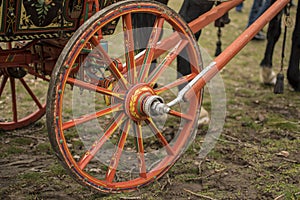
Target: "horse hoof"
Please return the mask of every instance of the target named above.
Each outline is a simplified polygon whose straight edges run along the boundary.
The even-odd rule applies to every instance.
[[[274,71],[273,72],[272,68],[266,67],[261,67],[260,70],[260,79],[263,84],[268,85],[275,85],[276,81],[276,75]]]
[[[290,70],[291,66],[288,71],[287,74],[287,79],[289,83],[289,85],[295,90],[293,91],[300,92],[300,73],[298,76],[299,71],[294,71]]]
[[[209,116],[208,111],[205,111],[207,110],[203,108],[205,107],[201,107],[201,109],[198,121],[198,126],[201,125],[205,125],[209,124],[210,120]]]
[[[295,92],[300,92],[300,82],[297,83],[299,84],[291,84],[291,85]]]

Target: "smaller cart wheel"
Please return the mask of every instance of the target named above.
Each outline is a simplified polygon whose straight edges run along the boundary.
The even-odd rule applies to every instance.
[[[45,113],[46,108],[45,104],[46,96],[45,90],[46,86],[45,85],[43,89],[43,84],[33,76],[27,73],[23,68],[15,67],[3,69],[0,70],[0,106],[2,111],[0,118],[0,129],[5,130],[13,130],[19,128],[25,127],[35,122],[41,118]]]
[[[78,29],[65,47],[52,74],[48,93],[47,106],[47,123],[49,136],[52,146],[65,167],[76,180],[83,184],[100,191],[108,193],[135,190],[156,180],[166,173],[193,140],[195,135],[195,128],[202,99],[202,91],[196,92],[194,98],[175,106],[168,114],[156,115],[152,113],[150,108],[153,103],[173,100],[177,95],[179,87],[191,80],[201,71],[201,58],[197,43],[194,39],[193,34],[178,14],[164,5],[148,1],[133,1],[129,0],[116,3],[104,9],[93,16]],[[191,73],[181,78],[177,78],[176,59],[185,48]],[[154,16],[153,25],[145,29],[133,30],[133,22],[135,17],[139,17],[140,13]],[[100,30],[108,24],[119,18],[119,23],[113,35],[103,36],[99,35]],[[136,47],[137,41],[146,32],[150,33],[144,47]],[[163,42],[166,48],[160,48]],[[156,59],[157,65],[153,64]]]
[[[48,84],[42,82],[34,76],[28,73],[24,68],[16,66],[17,67],[0,68],[0,106],[1,110],[0,123],[0,130],[13,130],[19,128],[25,127],[35,122],[41,118],[45,114],[46,108],[46,94],[45,90]],[[7,43],[1,46],[1,50],[4,49],[12,49],[15,44],[11,43]]]

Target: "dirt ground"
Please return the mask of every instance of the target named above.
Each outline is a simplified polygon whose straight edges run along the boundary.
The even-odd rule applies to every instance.
[[[198,153],[208,126],[199,127],[196,139],[185,153],[166,175],[152,184],[135,192],[113,195],[103,195],[82,186],[73,180],[65,171],[58,161],[53,152],[47,136],[45,117],[31,126],[23,129],[12,131],[0,131],[0,199],[127,199],[170,199],[174,200],[187,199],[272,199],[280,200],[287,199],[300,199],[300,93],[293,92],[285,79],[285,93],[279,96],[272,93],[273,88],[259,83],[259,63],[262,58],[265,45],[265,42],[251,41],[237,57],[231,61],[221,74],[225,83],[227,104],[226,119],[222,134],[213,150],[203,159],[198,159]],[[243,13],[230,12],[232,22],[225,28],[223,40],[224,46],[228,45],[238,34],[242,32],[246,23],[251,2],[246,2]],[[203,31],[200,43],[207,50],[210,55],[214,54],[216,38],[216,29],[211,25]],[[281,42],[276,47],[274,58],[275,71],[279,71]],[[288,60],[292,29],[289,28],[286,58],[285,64]],[[206,90],[203,105],[210,111],[209,94]],[[296,16],[294,8],[291,16]]]

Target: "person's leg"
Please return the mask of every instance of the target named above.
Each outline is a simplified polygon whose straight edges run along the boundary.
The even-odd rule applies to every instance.
[[[190,22],[198,17],[211,9],[214,3],[213,1],[209,1],[189,0],[184,0],[184,2],[179,12],[179,13],[187,23]],[[177,58],[177,77],[180,78],[180,77],[191,73],[190,67],[190,63],[188,62],[187,55],[187,51],[184,49]],[[198,121],[198,125],[201,125],[208,124],[210,121],[209,115],[207,111],[206,111],[204,107],[201,107],[201,109]],[[202,31],[200,31],[195,34],[195,39],[198,40],[200,36],[201,32]],[[185,86],[183,85],[182,85],[178,87],[179,90],[183,88]]]
[[[243,6],[243,2],[241,3],[237,6],[236,7],[236,11],[238,12],[242,12]]]
[[[253,3],[252,7],[250,11],[248,22],[247,27],[249,27],[255,20],[255,18],[259,11],[263,3],[263,0],[254,0]]]
[[[270,0],[263,0],[261,1],[262,5],[257,8],[255,8],[255,12],[251,13],[253,12],[250,13],[249,21],[247,27],[248,27],[258,19],[265,11],[270,5]],[[260,32],[259,32],[254,36],[253,40],[265,40],[266,38],[266,37],[261,30]]]
[[[183,4],[179,12],[179,13],[187,23],[188,23],[197,18],[198,17],[211,9],[214,3],[213,1],[209,1],[189,0],[184,0]],[[177,58],[177,65],[178,77],[180,77],[188,74],[191,73],[190,66],[190,64],[187,59],[187,51],[184,49]],[[195,37],[197,41],[198,40],[200,36],[201,32],[201,29],[199,32],[195,33]],[[178,88],[182,88],[184,86],[182,86]]]
[[[147,47],[150,35],[151,35],[152,29],[153,26],[156,18],[156,16],[150,14],[142,13],[134,13],[136,14],[132,14],[133,31],[134,37],[134,46],[136,51],[142,51]],[[150,71],[151,71],[155,68],[157,61],[155,60],[153,60],[151,64]],[[166,4],[168,3],[168,0],[156,0],[156,1],[161,3]]]
[[[251,19],[252,23],[251,24],[255,21],[269,8],[271,4],[271,0],[264,0],[263,4],[262,5],[255,16]]]
[[[135,40],[134,41],[135,49],[139,49],[142,50],[146,48],[148,43],[149,38],[152,31],[152,28],[156,18],[154,15],[142,13],[136,13],[132,15],[132,20],[134,31],[134,36]],[[166,4],[168,3],[168,0],[154,0],[161,3]]]

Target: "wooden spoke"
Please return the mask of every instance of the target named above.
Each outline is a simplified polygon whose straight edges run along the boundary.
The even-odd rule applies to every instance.
[[[0,89],[0,97],[1,97],[6,84],[6,83],[8,79],[8,77],[6,76],[4,76],[1,82]]]
[[[28,93],[34,101],[38,107],[39,109],[43,109],[43,106],[42,105],[32,91],[24,80],[25,79],[21,78],[19,79],[22,84]]]
[[[115,97],[121,100],[123,100],[123,95],[121,94],[115,93],[110,90],[106,89],[107,88],[100,87],[96,85],[90,84],[92,83],[85,82],[81,80],[68,77],[66,82],[72,85],[92,91],[106,95]]]
[[[127,137],[129,132],[130,126],[130,120],[126,120],[123,125],[121,130],[123,131],[119,140],[118,147],[117,145],[116,150],[112,158],[111,159],[110,164],[108,168],[108,170],[106,174],[106,178],[105,178],[107,182],[111,183],[114,179],[119,162],[124,148]]]
[[[78,163],[78,166],[82,169],[84,169],[87,165],[94,157],[104,144],[111,136],[123,122],[125,119],[125,114],[123,113],[119,114],[118,115],[115,119],[112,119],[112,121],[106,129],[104,133],[99,139],[95,141],[91,147],[82,157]]]
[[[167,55],[161,62],[151,73],[148,78],[148,83],[155,83],[160,76],[170,65],[177,57],[182,50],[188,43],[188,41],[184,40],[182,40],[178,42],[178,43]]]
[[[134,122],[133,125],[133,129],[135,134],[136,140],[137,151],[139,162],[139,171],[140,177],[145,178],[147,178],[146,165],[144,154],[144,151],[143,138],[141,124],[140,122]]]
[[[157,44],[156,49],[154,53],[153,60],[156,59],[163,54],[169,49],[172,49],[178,42],[181,38],[179,34],[176,32],[174,32],[167,40],[165,39],[159,42],[159,44]],[[138,66],[142,65],[145,55],[145,51],[142,52],[144,53],[140,55],[136,60],[136,65]]]
[[[151,64],[154,59],[154,56],[156,48],[157,43],[161,35],[162,31],[162,29],[165,19],[161,17],[157,17],[153,27],[152,32],[149,38],[148,44],[145,52],[142,66],[140,72],[139,77],[139,81],[144,82],[147,77],[148,76]]]
[[[64,123],[63,122],[62,129],[65,130],[73,127],[84,123],[95,119],[111,113],[119,111],[122,109],[122,104],[117,104],[108,108],[98,111],[98,112],[85,115],[82,116],[75,119],[73,119]]]
[[[190,81],[195,77],[198,75],[194,73],[187,75],[180,78],[179,78],[173,82],[166,85],[160,88],[156,89],[155,90],[156,94],[160,94],[173,88],[177,87],[182,84],[185,84]]]
[[[135,55],[134,51],[135,47],[134,46],[134,42],[132,26],[132,16],[130,12],[122,17],[123,22],[124,36],[125,53],[126,63],[128,74],[128,79],[132,85],[133,84],[137,81],[136,80],[137,74],[135,60]]]
[[[157,127],[151,119],[148,119],[145,121],[150,128],[154,134],[166,149],[167,153],[170,155],[174,155],[175,154],[174,151],[159,129]]]
[[[168,114],[169,114],[176,117],[180,118],[190,121],[194,120],[193,119],[193,117],[189,115],[182,113],[179,112],[174,110],[170,110]]]
[[[17,110],[16,94],[15,81],[15,79],[11,77],[10,78],[11,91],[12,99],[12,109],[13,117],[13,121],[16,122],[18,121]]]
[[[129,84],[125,77],[123,75],[120,71],[116,65],[105,50],[102,47],[97,39],[98,38],[92,37],[91,40],[92,44],[95,45],[95,49],[102,55],[103,55],[104,60],[106,61],[109,66],[109,69],[112,74],[117,80],[121,85],[123,89],[128,89]]]

